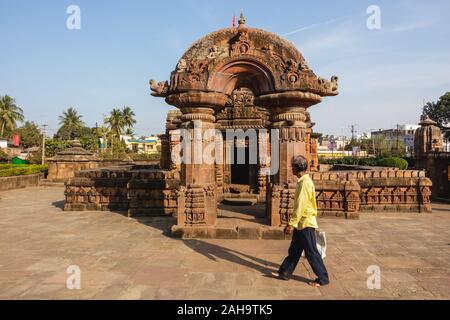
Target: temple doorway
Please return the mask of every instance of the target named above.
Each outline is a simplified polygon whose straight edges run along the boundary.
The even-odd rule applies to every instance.
[[[249,152],[248,143],[243,146],[237,145],[235,142],[234,151],[234,157],[233,162],[231,165],[231,184],[246,185],[250,185],[250,169],[249,156]],[[245,158],[245,162],[242,164],[239,158],[239,154],[243,154]]]

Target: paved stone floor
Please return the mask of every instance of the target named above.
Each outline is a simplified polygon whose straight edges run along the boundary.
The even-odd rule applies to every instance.
[[[434,214],[362,214],[360,221],[347,221],[339,219],[322,219],[318,222],[327,235],[328,245],[326,264],[330,274],[331,285],[321,288],[310,288],[304,281],[313,276],[307,263],[302,258],[293,280],[286,282],[270,278],[267,273],[276,269],[286,253],[289,242],[277,240],[186,240],[174,239],[166,236],[172,222],[169,218],[130,219],[119,214],[107,212],[62,212],[63,188],[38,187],[0,193],[0,299],[7,299],[210,299],[450,299],[450,205],[434,205]],[[72,265],[80,266],[81,273],[81,290],[66,289],[67,268]],[[372,265],[380,266],[381,273],[381,290],[367,289],[367,268]]]

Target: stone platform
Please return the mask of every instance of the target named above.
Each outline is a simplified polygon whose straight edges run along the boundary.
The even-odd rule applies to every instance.
[[[234,206],[222,204],[218,206],[218,218],[215,226],[207,227],[181,227],[176,225],[171,228],[172,236],[185,239],[209,239],[244,239],[259,240],[263,239],[268,240],[285,240],[291,237],[285,235],[282,227],[274,227],[269,225],[269,221],[265,216],[265,204],[242,206]]]

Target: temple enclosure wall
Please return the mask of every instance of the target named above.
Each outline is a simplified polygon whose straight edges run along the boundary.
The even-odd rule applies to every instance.
[[[163,215],[176,216],[180,197],[179,191],[180,181],[179,171],[160,170],[150,166],[126,166],[120,167],[78,171],[66,184],[65,194],[66,200],[64,210],[69,211],[126,211],[129,216],[148,216]],[[353,219],[359,219],[359,212],[415,212],[424,213],[431,212],[430,199],[431,180],[425,177],[425,171],[405,170],[375,170],[373,171],[335,171],[310,173],[315,184],[319,215],[323,216]],[[267,196],[267,208],[275,206],[282,216],[278,221],[270,221],[271,226],[280,226],[287,222],[292,212],[295,190],[295,185],[284,188],[269,188]]]
[[[44,177],[44,175],[42,174],[35,174],[31,175],[16,176],[6,177],[0,177],[0,191],[4,191],[23,188],[30,187],[34,187],[39,186],[40,182]]]
[[[173,215],[176,211],[177,205],[175,189],[178,188],[180,181],[178,172],[159,170],[152,166],[139,166],[139,170],[136,170],[135,166],[125,166],[121,167],[105,168],[94,170],[86,170],[76,172],[75,177],[70,179],[66,182],[65,197],[66,199],[64,209],[66,211],[127,211],[129,216],[152,215]]]

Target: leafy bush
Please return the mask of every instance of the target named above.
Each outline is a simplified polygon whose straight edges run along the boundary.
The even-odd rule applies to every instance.
[[[398,168],[402,170],[406,170],[408,167],[408,162],[404,159],[397,157],[387,157],[389,158],[385,158],[379,159],[378,164],[378,166],[390,167],[394,167]]]
[[[135,153],[128,155],[135,161],[159,161],[161,156],[161,154],[160,153],[150,154],[142,154]]]
[[[408,162],[404,159],[397,157],[375,158],[366,158],[346,157],[341,158],[328,159],[322,158],[318,161],[322,164],[336,165],[340,164],[347,165],[372,166],[391,167],[395,167],[405,171],[408,167]]]
[[[72,142],[68,140],[56,139],[50,139],[46,141],[45,156],[47,157],[51,157],[55,156],[58,152],[66,149],[72,146]]]
[[[3,165],[0,165],[0,177],[18,176],[35,174],[46,173],[48,169],[48,166],[44,165],[12,165],[7,164]]]
[[[402,157],[406,162],[407,160],[408,166],[408,168],[414,168],[415,166],[415,159],[412,157]]]
[[[0,162],[4,162],[8,161],[8,156],[4,151],[0,150]]]

